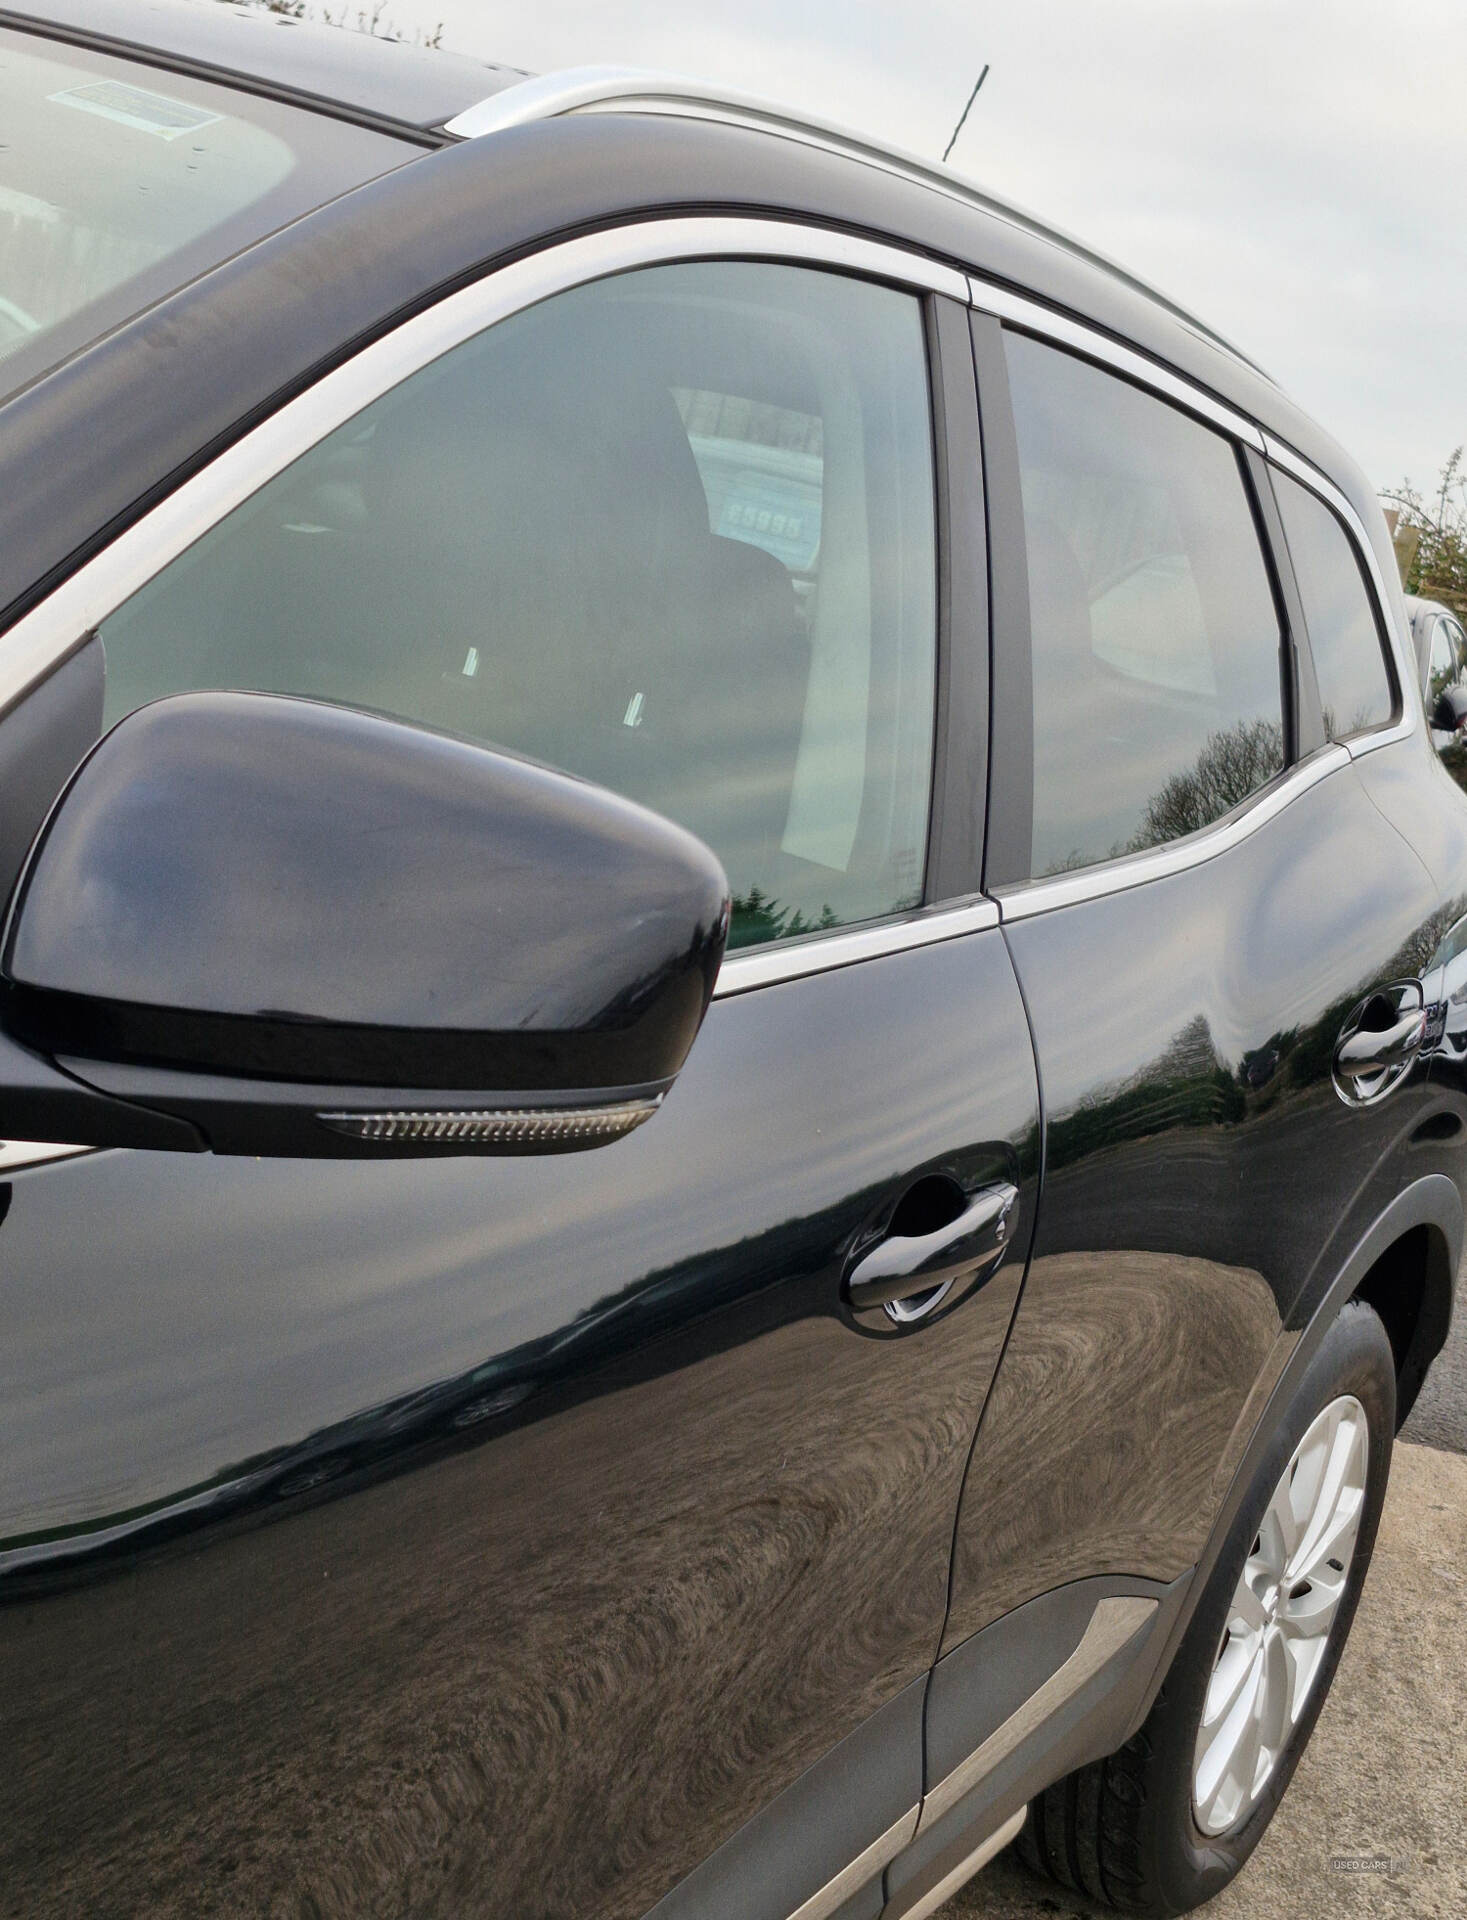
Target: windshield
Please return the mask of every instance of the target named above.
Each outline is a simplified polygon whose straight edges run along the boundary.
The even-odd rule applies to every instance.
[[[15,32],[0,31],[0,400],[133,313],[270,231],[349,187],[410,159],[416,149],[383,135],[214,85]]]

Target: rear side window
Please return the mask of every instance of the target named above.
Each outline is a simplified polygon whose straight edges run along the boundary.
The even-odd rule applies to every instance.
[[[1156,398],[1064,352],[1017,335],[1006,335],[1024,508],[1032,643],[1034,748],[1032,873],[1036,878],[1163,844],[1212,823],[1270,780],[1284,765],[1279,620],[1237,451],[1230,441]]]
[[[551,763],[625,794],[693,829],[722,859],[734,897],[731,945],[751,944],[876,918],[917,905],[922,891],[933,739],[936,563],[931,419],[921,303],[908,293],[806,268],[711,261],[647,268],[570,290],[495,325],[386,394],[269,483],[102,623],[109,723],[149,699],[194,687],[260,688],[372,709]]]
[[[1390,721],[1395,703],[1374,609],[1354,543],[1333,511],[1310,490],[1275,470],[1273,480],[1301,598],[1327,733],[1336,741]]]

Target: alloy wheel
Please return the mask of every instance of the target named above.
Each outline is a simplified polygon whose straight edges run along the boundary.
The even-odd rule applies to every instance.
[[[1332,1400],[1310,1424],[1274,1491],[1236,1587],[1209,1684],[1195,1747],[1192,1800],[1196,1824],[1207,1835],[1218,1836],[1242,1822],[1256,1806],[1297,1724],[1319,1672],[1346,1587],[1364,1505],[1370,1434],[1364,1408],[1352,1394]]]

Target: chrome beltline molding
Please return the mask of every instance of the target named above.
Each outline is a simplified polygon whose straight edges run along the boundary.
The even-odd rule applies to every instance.
[[[1132,888],[1200,865],[1244,841],[1305,792],[1349,764],[1351,756],[1344,746],[1331,744],[1284,773],[1256,799],[1225,822],[1163,846],[1091,867],[994,890],[1004,923]]]
[[[1265,435],[1253,421],[1222,402],[1206,389],[1106,335],[1043,304],[971,275],[968,281],[970,306],[1100,361],[1234,435],[1260,452],[1264,450]]]
[[[1138,1596],[1120,1596],[1099,1601],[1081,1639],[1064,1664],[974,1751],[923,1798],[918,1832],[925,1832],[1076,1693],[1153,1618],[1159,1606],[1157,1599]]]
[[[788,1920],[825,1920],[890,1862],[913,1838],[918,1824],[919,1808],[915,1805],[836,1876],[789,1915]]]
[[[389,389],[492,324],[573,286],[643,266],[700,258],[764,258],[861,273],[959,300],[1096,358],[1261,449],[1329,501],[1354,530],[1383,606],[1388,605],[1369,541],[1348,502],[1323,475],[1203,389],[1084,325],[1035,302],[898,247],[777,218],[677,216],[639,221],[558,244],[487,274],[367,346],[243,437],[120,536],[0,637],[0,716],[124,601],[283,469]],[[1001,907],[986,899],[725,960],[715,988],[719,998],[981,931],[1010,920],[1143,883],[1207,860],[1254,831],[1291,799],[1351,757],[1411,733],[1413,674],[1402,665],[1397,639],[1397,671],[1408,692],[1404,718],[1394,726],[1312,758],[1231,822],[1154,852],[1001,892]],[[509,106],[520,87],[492,98]]]
[[[807,944],[796,943],[729,955],[724,959],[714,989],[716,999],[996,928],[1000,921],[1000,909],[992,900],[982,900],[813,939]]]

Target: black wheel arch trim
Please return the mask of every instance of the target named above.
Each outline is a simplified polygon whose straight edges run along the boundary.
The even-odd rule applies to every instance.
[[[1421,1376],[1445,1340],[1450,1326],[1453,1284],[1463,1248],[1464,1202],[1457,1184],[1444,1173],[1429,1173],[1412,1182],[1376,1217],[1318,1298],[1261,1411],[1231,1477],[1202,1554],[1190,1580],[1187,1598],[1174,1618],[1142,1704],[1126,1737],[1143,1724],[1179,1645],[1280,1417],[1327,1333],[1343,1308],[1356,1298],[1365,1279],[1381,1258],[1412,1230],[1424,1228],[1438,1240],[1438,1256],[1428,1270],[1427,1291],[1402,1371],[1419,1364]]]

